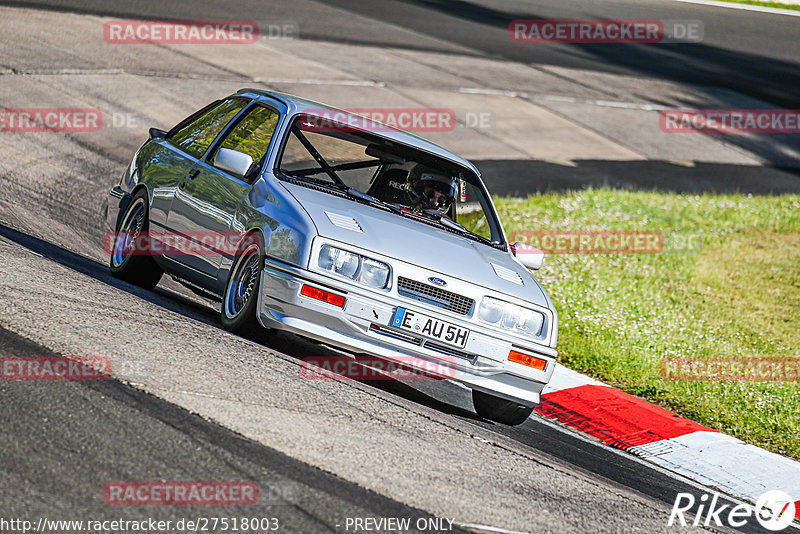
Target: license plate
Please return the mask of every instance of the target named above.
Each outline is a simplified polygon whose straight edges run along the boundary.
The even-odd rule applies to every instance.
[[[465,347],[470,330],[417,312],[410,311],[402,307],[398,307],[395,312],[391,324],[391,326],[412,332],[418,335],[461,348]]]

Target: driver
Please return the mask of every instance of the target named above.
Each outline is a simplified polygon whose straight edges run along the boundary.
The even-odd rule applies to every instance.
[[[449,177],[419,163],[408,174],[406,189],[411,194],[412,200],[415,204],[411,206],[418,211],[428,209],[437,211],[441,215],[446,216],[455,201],[457,191],[458,181],[457,177]]]

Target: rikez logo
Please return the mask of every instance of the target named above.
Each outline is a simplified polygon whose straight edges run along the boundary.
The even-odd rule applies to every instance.
[[[702,525],[707,527],[712,524],[721,527],[725,524],[732,527],[741,528],[753,518],[764,528],[771,531],[781,531],[791,524],[795,516],[795,503],[789,495],[782,491],[772,490],[765,493],[759,497],[754,505],[739,504],[731,508],[731,504],[719,504],[720,494],[714,493],[712,497],[705,493],[700,497],[696,511],[694,509],[696,502],[694,495],[687,493],[678,493],[668,521],[668,526],[672,526],[676,522],[682,526],[687,526],[687,520],[683,513],[694,512],[695,517],[691,525],[696,526]]]
[[[440,286],[446,286],[447,282],[440,278],[434,277],[430,277],[429,276],[428,281],[435,285]]]

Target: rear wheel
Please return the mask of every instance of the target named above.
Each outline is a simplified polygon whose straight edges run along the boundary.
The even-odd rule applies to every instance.
[[[110,273],[115,277],[146,289],[153,289],[162,277],[163,271],[156,263],[146,249],[141,250],[138,244],[149,242],[145,237],[149,229],[147,193],[142,189],[132,197],[121,220],[120,225],[116,232],[111,250],[110,263]]]
[[[221,321],[225,329],[237,334],[247,334],[261,328],[256,316],[257,310],[258,293],[260,289],[261,272],[264,266],[264,258],[260,241],[252,236],[245,237],[245,244],[235,258],[229,276],[221,306]]]
[[[527,407],[515,402],[501,398],[476,390],[472,390],[473,404],[476,411],[482,418],[494,421],[503,424],[515,426],[523,423],[532,413],[534,407]]]

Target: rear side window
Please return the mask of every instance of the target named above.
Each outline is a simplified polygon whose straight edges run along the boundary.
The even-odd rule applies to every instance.
[[[213,141],[232,119],[247,105],[248,101],[240,98],[235,98],[224,101],[213,107],[208,111],[191,120],[172,134],[169,139],[185,151],[197,158],[201,158],[209,148]]]
[[[267,153],[280,116],[277,112],[262,106],[255,106],[235,125],[225,137],[216,150],[223,148],[235,150],[251,156],[255,163],[261,164]]]

